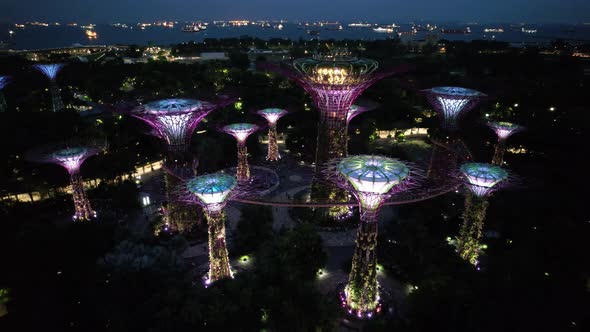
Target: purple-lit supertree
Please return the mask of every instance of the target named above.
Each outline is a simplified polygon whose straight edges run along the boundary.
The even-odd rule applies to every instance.
[[[361,106],[357,105],[351,105],[347,114],[347,125],[349,125],[351,120],[355,117],[365,112],[370,111],[374,109],[374,107]]]
[[[475,90],[465,88],[444,86],[446,87],[436,87],[429,89],[423,90],[429,102],[436,112],[437,112],[441,122],[441,126],[445,131],[454,132],[457,128],[459,119],[467,112],[475,107],[482,98],[486,97],[486,95]]]
[[[268,153],[266,159],[270,161],[277,161],[281,158],[278,147],[277,138],[277,127],[276,129],[277,122],[280,118],[288,113],[286,110],[277,108],[267,108],[255,112],[266,119],[269,125],[268,138]]]
[[[32,66],[36,69],[43,73],[50,81],[50,90],[52,101],[52,111],[57,112],[63,110],[64,106],[61,98],[60,89],[58,85],[56,80],[57,76],[61,70],[64,66],[64,64],[39,64]]]
[[[477,265],[479,256],[481,249],[480,241],[483,233],[482,232],[488,204],[487,198],[493,191],[497,190],[500,184],[505,183],[509,176],[507,172],[498,166],[482,163],[468,163],[460,166],[460,172],[465,181],[465,185],[468,190],[465,201],[465,209],[463,215],[463,223],[461,227],[459,235],[456,240],[456,247],[459,254],[463,259],[469,261],[472,265]]]
[[[178,199],[187,203],[196,203],[204,207],[206,213],[208,225],[209,251],[209,270],[206,284],[219,280],[233,277],[229,260],[225,234],[225,220],[223,210],[229,198],[239,193],[240,189],[237,181],[235,177],[228,175],[219,173],[199,176],[193,178],[189,180],[179,188]]]
[[[498,140],[495,146],[494,157],[493,155],[492,164],[500,166],[503,164],[503,158],[506,148],[506,141],[511,135],[524,129],[522,126],[513,123],[507,122],[488,122],[488,126],[497,134]]]
[[[246,123],[234,123],[236,124],[225,125],[221,130],[235,137],[237,142],[237,171],[236,176],[238,181],[241,182],[249,180],[250,176],[250,170],[248,162],[248,155],[247,151],[246,142],[247,138],[253,133],[259,129],[258,125]]]
[[[192,135],[196,127],[210,112],[231,102],[230,98],[222,97],[214,102],[176,98],[156,101],[141,105],[127,112],[128,114],[141,120],[148,124],[152,129],[151,133],[165,142],[167,147],[167,155],[165,166],[167,171],[166,181],[168,204],[165,210],[164,230],[172,230],[182,232],[188,229],[194,224],[197,217],[193,212],[194,209],[187,209],[182,204],[178,204],[170,199],[170,191],[179,184],[177,177],[191,177],[196,175],[196,160],[189,150]]]
[[[415,170],[411,169],[408,164],[397,159],[370,155],[359,155],[333,160],[327,168],[327,176],[338,185],[354,194],[359,203],[360,223],[357,233],[356,244],[349,280],[344,292],[341,297],[342,303],[350,312],[360,317],[371,317],[375,311],[380,311],[379,302],[376,263],[378,214],[383,203],[391,196],[409,188],[415,181],[417,177]]]
[[[75,221],[83,221],[96,217],[96,212],[92,209],[84,189],[84,185],[80,173],[80,167],[86,159],[101,152],[103,148],[103,145],[91,143],[86,144],[82,143],[61,143],[48,146],[32,151],[28,154],[28,159],[39,162],[57,164],[62,166],[69,172],[73,196],[75,212],[73,218]]]
[[[378,80],[395,72],[393,71],[377,72],[378,64],[375,60],[358,58],[345,51],[334,51],[329,53],[316,55],[311,58],[303,58],[294,60],[291,68],[267,65],[269,69],[282,73],[299,84],[311,97],[320,114],[318,130],[315,164],[316,169],[314,181],[312,185],[312,195],[315,199],[333,201],[346,199],[342,194],[335,192],[335,188],[329,188],[329,184],[325,182],[322,173],[327,161],[336,158],[341,158],[347,156],[347,120],[350,108],[359,95]],[[334,211],[332,215],[340,212]]]
[[[4,95],[2,91],[8,83],[9,79],[9,77],[7,76],[0,76],[0,112],[5,112],[7,109],[7,104]]]

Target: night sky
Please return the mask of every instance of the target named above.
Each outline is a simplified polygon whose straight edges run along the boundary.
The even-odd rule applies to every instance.
[[[161,19],[177,20],[247,19],[328,20],[352,21],[361,20],[369,20],[383,23],[392,22],[401,23],[422,19],[440,22],[451,21],[474,22],[579,23],[590,22],[590,0],[490,0],[486,1],[470,0],[334,0],[330,1],[314,0],[294,0],[290,1],[272,0],[106,0],[88,1],[84,0],[0,0],[0,22],[11,23],[31,20],[54,21],[73,21],[97,23],[131,22]]]

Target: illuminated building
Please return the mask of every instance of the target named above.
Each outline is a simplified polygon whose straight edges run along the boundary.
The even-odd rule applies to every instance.
[[[166,172],[166,191],[168,198],[168,203],[164,210],[164,230],[184,232],[194,225],[197,217],[193,209],[189,209],[182,205],[172,201],[170,197],[170,191],[179,184],[179,178],[189,178],[196,175],[198,160],[189,150],[191,139],[194,131],[197,126],[210,112],[232,101],[224,97],[214,102],[177,98],[160,100],[141,105],[129,111],[128,114],[141,120],[151,127],[151,133],[165,142],[168,152],[165,164]]]
[[[474,265],[477,265],[481,247],[480,243],[486,212],[488,206],[487,197],[498,188],[498,185],[504,182],[508,179],[508,173],[500,167],[491,164],[475,163],[468,163],[461,166],[460,170],[466,182],[465,184],[469,191],[466,195],[465,204],[465,209],[463,215],[463,223],[460,229],[459,236],[456,241],[457,251],[462,258]]]
[[[429,102],[434,109],[438,114],[440,118],[442,128],[451,132],[456,130],[458,125],[458,121],[462,115],[475,107],[482,98],[486,97],[486,95],[475,90],[458,87],[436,87],[429,89],[423,91],[426,95]]]
[[[229,197],[236,192],[237,181],[234,177],[224,174],[209,174],[195,177],[186,182],[186,187],[185,200],[194,201],[203,206],[205,210],[208,224],[209,264],[209,272],[206,284],[222,279],[233,277],[229,261],[225,235],[225,220],[223,210]],[[193,197],[197,198],[195,201]]]
[[[249,136],[257,130],[259,129],[257,125],[246,123],[237,123],[236,124],[226,125],[221,130],[235,137],[237,141],[237,155],[238,159],[237,164],[237,178],[240,182],[249,180],[250,176],[250,170],[248,162],[248,156],[246,144],[246,141]]]
[[[85,160],[90,157],[99,153],[103,148],[98,145],[72,143],[74,144],[61,144],[45,147],[34,151],[29,154],[28,159],[39,162],[48,163],[54,163],[60,165],[66,169],[70,176],[70,181],[72,188],[74,207],[74,212],[73,219],[76,221],[84,221],[96,217],[96,212],[92,209],[84,188],[82,179],[80,173],[80,167]]]
[[[413,173],[405,163],[396,159],[378,156],[361,155],[348,157],[335,161],[328,168],[329,176],[341,187],[346,189],[354,194],[359,203],[360,223],[357,231],[356,244],[349,280],[344,292],[343,304],[350,312],[360,317],[371,317],[375,311],[380,311],[376,265],[378,216],[381,206],[390,196],[407,189],[414,178]]]
[[[498,138],[495,148],[494,155],[492,160],[492,164],[500,166],[503,164],[503,158],[506,148],[506,141],[511,135],[524,129],[522,126],[513,123],[507,122],[489,122],[488,125],[496,134]]]
[[[283,109],[273,108],[268,108],[257,111],[257,114],[263,116],[267,121],[269,125],[268,136],[268,153],[266,159],[270,161],[276,161],[281,158],[278,147],[277,140],[277,130],[276,125],[278,120],[283,116],[287,114],[287,111]]]
[[[2,91],[7,84],[9,79],[8,76],[0,76],[0,112],[5,112],[7,109],[7,104],[4,95]]]
[[[50,81],[50,90],[52,101],[52,111],[57,112],[63,110],[64,106],[61,98],[60,89],[58,85],[56,80],[57,76],[65,64],[39,64],[32,66],[36,69],[43,73]]]

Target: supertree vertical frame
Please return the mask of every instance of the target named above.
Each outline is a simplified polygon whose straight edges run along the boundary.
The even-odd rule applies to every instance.
[[[267,120],[269,126],[268,135],[268,153],[266,159],[270,161],[277,161],[281,158],[278,147],[277,138],[277,130],[276,126],[279,119],[288,113],[286,110],[277,108],[267,108],[255,112],[259,115],[263,117]]]
[[[96,217],[96,212],[92,209],[84,188],[83,181],[80,172],[80,168],[83,162],[88,158],[101,152],[102,146],[95,144],[62,143],[41,148],[28,153],[28,159],[39,162],[48,163],[54,163],[60,165],[66,169],[70,176],[70,182],[72,187],[74,206],[75,211],[73,217],[74,221],[82,221],[89,220]]]
[[[247,151],[246,142],[247,138],[253,133],[259,129],[258,125],[246,123],[236,123],[222,127],[222,131],[235,137],[237,144],[237,174],[236,174],[238,182],[248,181],[250,177],[250,170],[248,162],[248,155]]]
[[[166,191],[168,198],[168,203],[164,215],[164,230],[170,230],[183,232],[191,227],[195,222],[198,216],[193,213],[195,209],[187,209],[182,205],[175,202],[169,197],[173,188],[177,186],[179,177],[191,177],[196,175],[197,160],[189,151],[191,138],[195,129],[210,112],[231,102],[230,98],[222,97],[212,102],[180,98],[159,100],[145,104],[124,112],[143,121],[151,127],[153,135],[163,140],[167,147],[167,155],[165,165],[166,171]]]
[[[42,64],[34,65],[33,67],[43,73],[50,81],[50,90],[52,101],[52,111],[57,112],[63,110],[64,106],[61,98],[60,89],[58,85],[56,80],[57,76],[61,70],[64,66],[64,64],[57,64]]]
[[[507,122],[488,122],[488,126],[496,133],[498,140],[495,146],[494,157],[493,155],[492,164],[500,166],[504,163],[503,157],[506,149],[506,140],[512,135],[524,129],[522,126],[513,123]]]
[[[7,109],[7,104],[4,95],[2,91],[8,83],[9,81],[9,77],[7,76],[0,76],[0,112],[5,112]]]
[[[356,243],[349,280],[342,297],[343,304],[350,312],[360,317],[371,317],[375,311],[380,311],[379,302],[376,263],[376,258],[378,215],[382,205],[390,196],[407,189],[415,184],[416,174],[407,164],[396,159],[379,156],[359,155],[333,160],[327,168],[327,174],[337,185],[348,190],[354,194],[358,201],[360,214],[360,224],[357,232]]]
[[[466,181],[466,186],[468,190],[465,201],[465,209],[463,215],[463,223],[460,229],[459,236],[456,241],[456,246],[460,257],[474,265],[478,265],[478,259],[481,249],[480,241],[482,237],[484,222],[488,205],[487,197],[508,179],[508,173],[503,169],[495,165],[480,163],[468,163],[460,166],[460,172]]]
[[[294,60],[290,68],[286,68],[276,65],[266,65],[267,69],[281,73],[299,84],[311,97],[320,114],[318,128],[317,145],[315,163],[315,177],[312,186],[312,196],[319,200],[337,201],[345,199],[344,194],[335,192],[334,188],[327,188],[323,176],[322,171],[328,161],[334,158],[341,158],[347,156],[347,117],[352,104],[362,92],[379,80],[402,70],[407,70],[406,66],[401,67],[397,70],[378,72],[378,63],[374,60],[358,58],[345,51],[337,50],[324,54],[319,54],[309,58],[302,58]]]
[[[238,183],[235,177],[224,174],[209,174],[195,177],[189,180],[180,189],[179,199],[185,201],[199,204],[204,207],[206,214],[208,225],[209,261],[209,270],[206,284],[219,280],[233,277],[229,260],[225,234],[225,220],[223,210],[229,198],[239,192]]]

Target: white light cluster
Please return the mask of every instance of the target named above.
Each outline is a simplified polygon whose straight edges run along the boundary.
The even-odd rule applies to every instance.
[[[448,98],[437,96],[437,100],[441,105],[444,115],[445,119],[455,119],[458,115],[464,108],[470,100],[468,99],[460,99]]]

